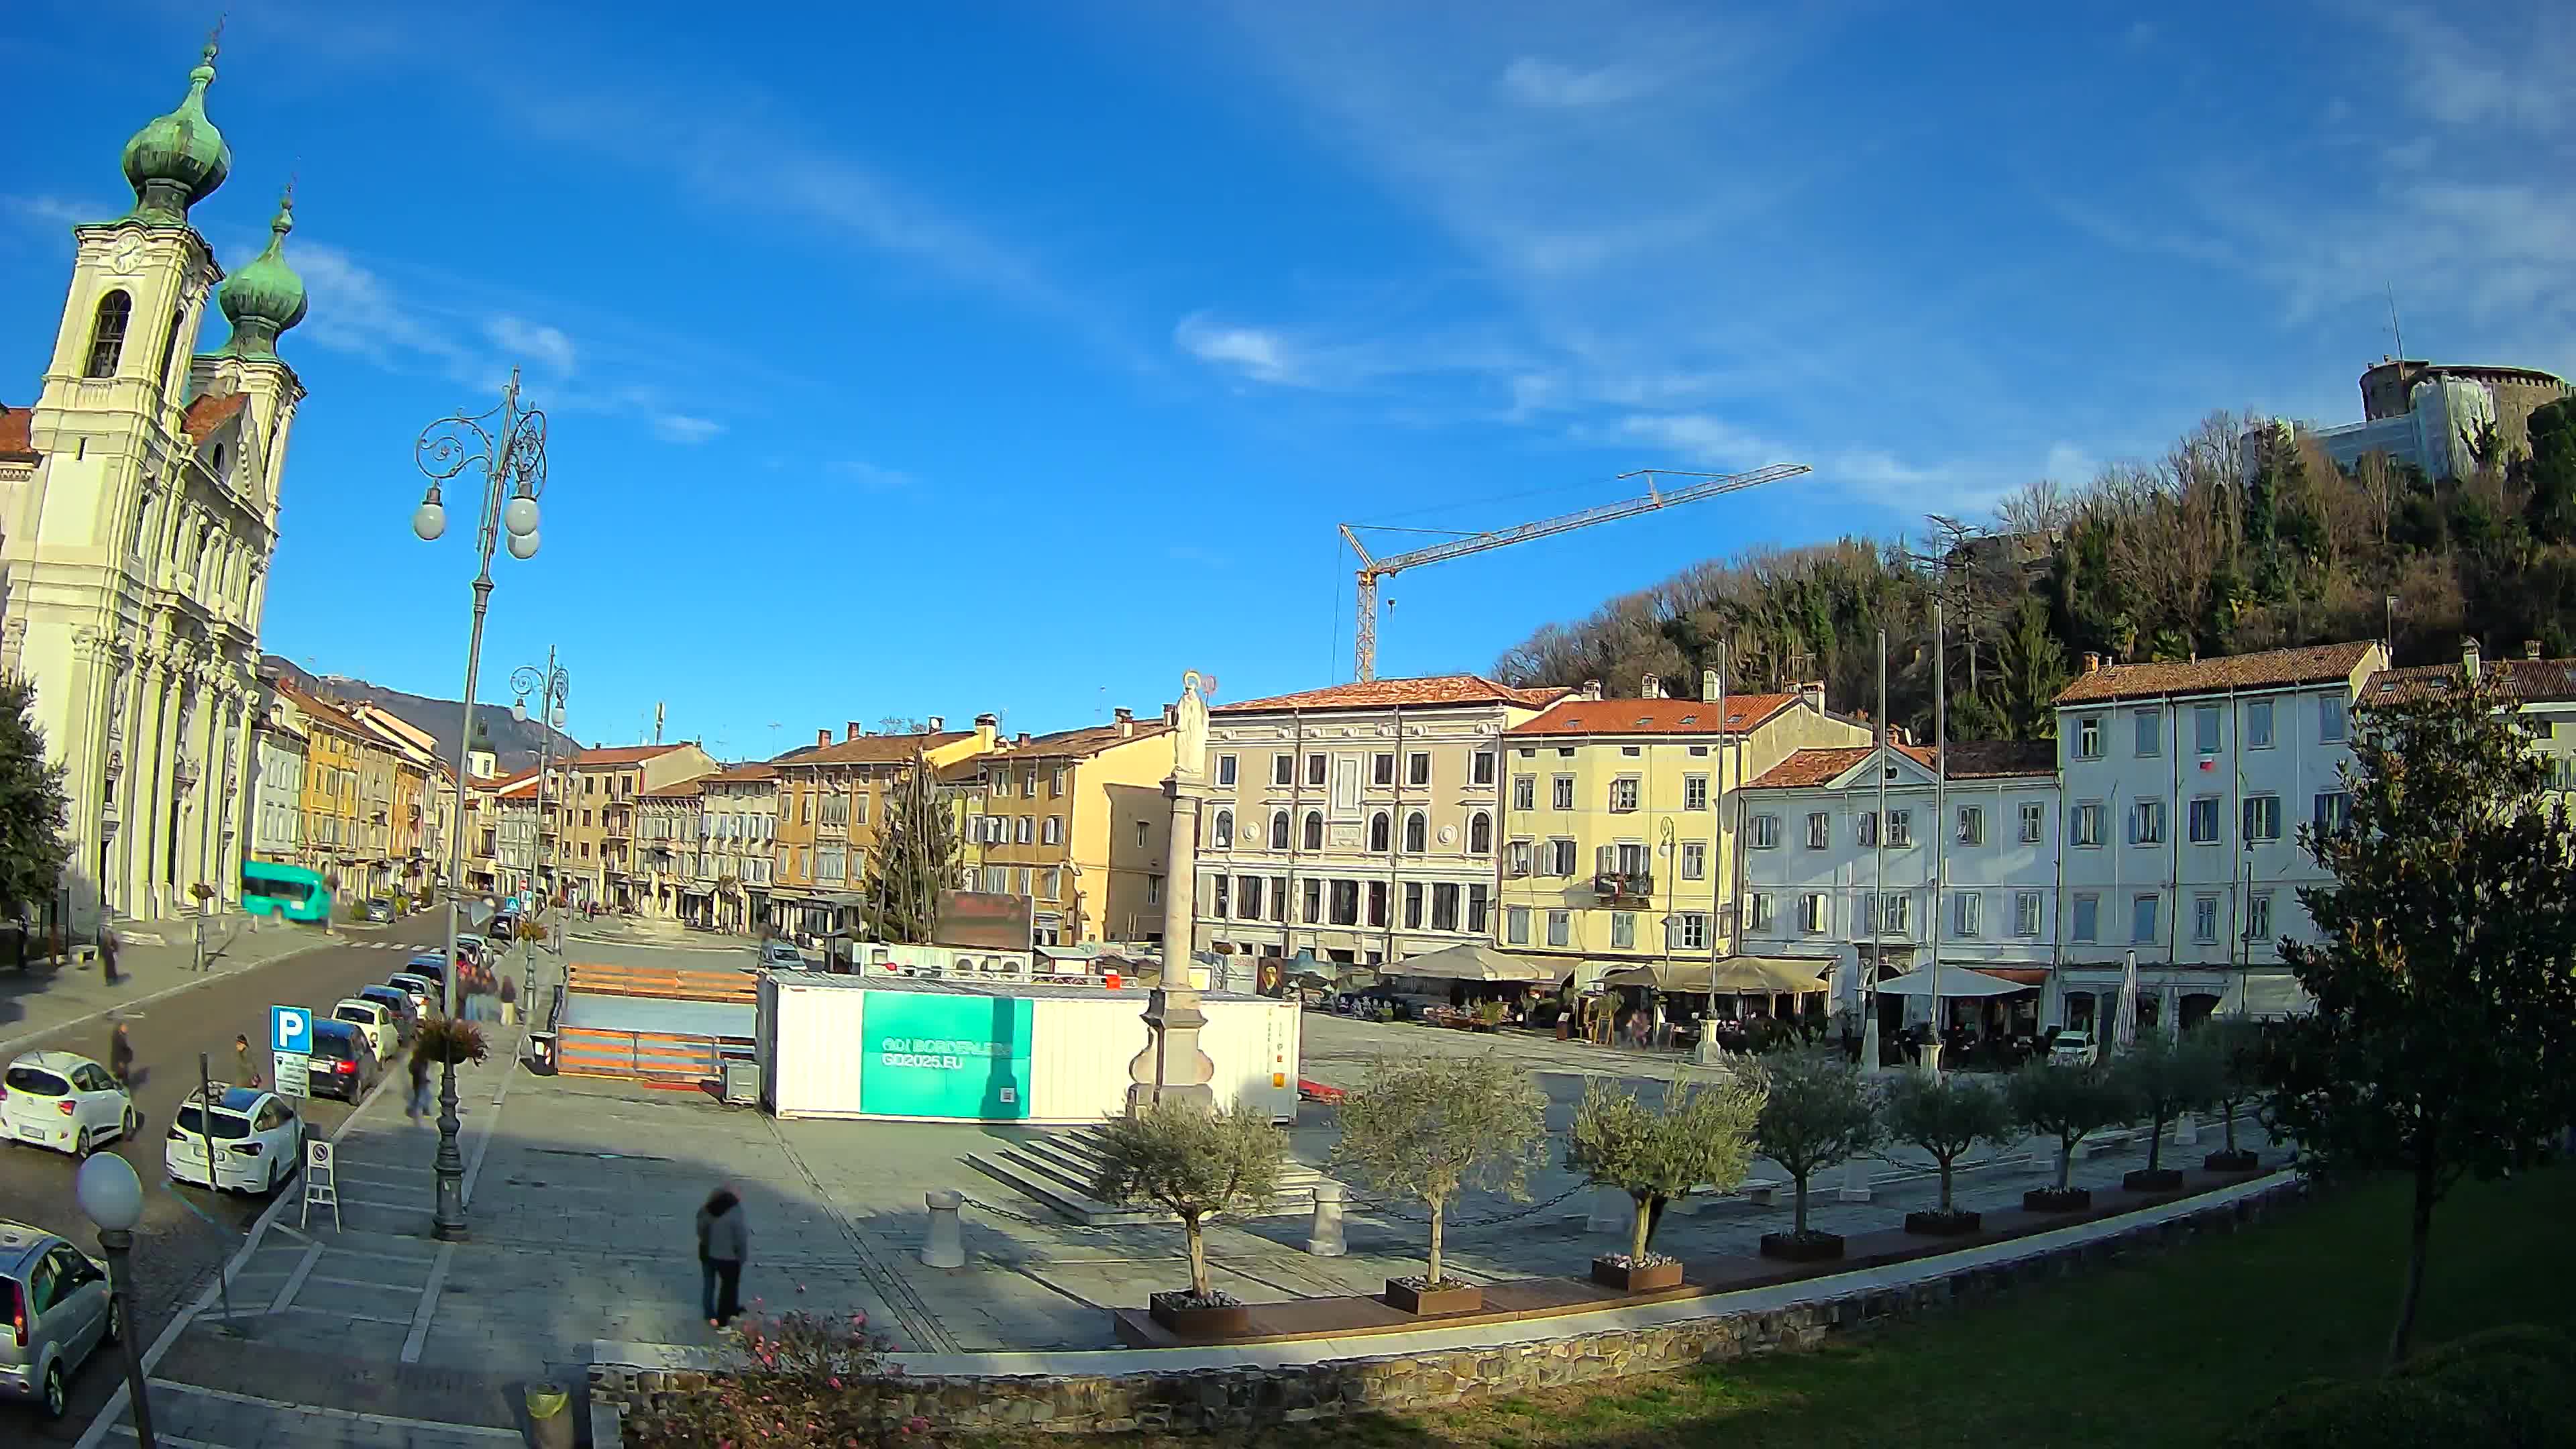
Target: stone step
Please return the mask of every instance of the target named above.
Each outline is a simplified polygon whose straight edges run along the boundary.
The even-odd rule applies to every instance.
[[[1176,1218],[1158,1207],[1112,1205],[1089,1195],[1100,1158],[1096,1145],[1073,1140],[1097,1130],[1086,1128],[1024,1140],[998,1150],[968,1154],[967,1164],[1073,1222],[1088,1225],[1176,1222]],[[1315,1168],[1291,1161],[1283,1163],[1278,1195],[1268,1211],[1235,1216],[1276,1217],[1304,1216],[1313,1210],[1315,1184],[1326,1180]]]

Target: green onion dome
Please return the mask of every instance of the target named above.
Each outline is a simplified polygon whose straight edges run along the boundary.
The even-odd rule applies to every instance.
[[[155,225],[186,225],[188,208],[217,189],[227,177],[231,162],[230,148],[204,112],[204,95],[216,74],[213,63],[218,47],[210,38],[199,65],[190,72],[190,89],[174,111],[150,121],[128,141],[122,156],[123,172],[134,190],[138,202],[127,218]]]
[[[282,196],[268,245],[257,257],[229,275],[218,290],[218,304],[232,326],[232,336],[217,355],[240,357],[274,357],[277,337],[300,322],[309,310],[305,285],[283,258],[282,247],[293,226],[291,184]]]

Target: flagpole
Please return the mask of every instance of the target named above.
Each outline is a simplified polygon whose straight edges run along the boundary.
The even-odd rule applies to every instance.
[[[1937,599],[1934,604],[1935,634],[1935,746],[1936,804],[1931,824],[1934,844],[1931,898],[1929,990],[1931,1036],[1922,1056],[1927,1074],[1938,1075],[1942,1050],[1941,943],[1941,916],[1946,886],[1946,841],[1948,825],[1946,798],[1946,633],[1944,605]]]
[[[1881,1040],[1876,987],[1885,913],[1886,778],[1888,773],[1887,644],[1885,629],[1878,630],[1877,709],[1875,720],[1876,811],[1874,835],[1874,888],[1871,898],[1872,919],[1866,920],[1869,955],[1866,961],[1859,961],[1860,943],[1855,942],[1855,959],[1863,979],[1862,1074],[1869,1077],[1879,1071]],[[1847,1203],[1871,1200],[1870,1176],[1865,1159],[1857,1155],[1849,1161],[1839,1199]]]

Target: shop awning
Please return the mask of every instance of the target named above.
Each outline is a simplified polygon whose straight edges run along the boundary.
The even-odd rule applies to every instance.
[[[1939,971],[1938,994],[1946,1000],[1999,996],[2037,988],[2001,978],[1971,968],[1945,965]],[[1929,997],[1933,991],[1932,972],[1919,969],[1904,975],[1880,981],[1874,989],[1880,994],[1909,997]]]
[[[1833,962],[1816,958],[1733,956],[1717,962],[1664,962],[1623,967],[1606,973],[1601,980],[1612,986],[1650,986],[1663,991],[1699,995],[1798,993],[1823,991],[1827,984],[1820,978]]]
[[[1554,968],[1470,942],[1379,966],[1381,976],[1393,977],[1404,976],[1458,980],[1504,982],[1554,980]]]

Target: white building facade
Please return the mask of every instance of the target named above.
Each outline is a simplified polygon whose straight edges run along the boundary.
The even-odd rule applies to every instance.
[[[1831,958],[1835,1012],[1855,1010],[1864,983],[1900,976],[1931,964],[1976,970],[2030,988],[2027,995],[1946,999],[1948,1021],[1965,1022],[1986,1011],[1995,1030],[2035,1030],[2045,987],[2054,964],[2060,797],[2051,745],[1972,741],[1951,745],[1947,785],[1937,780],[1932,749],[1898,745],[1799,750],[1758,778],[1736,800],[1743,851],[1745,951],[1758,956]],[[1883,1028],[1929,1019],[1928,1000],[1881,996]]]
[[[304,845],[302,800],[306,784],[307,755],[305,738],[288,716],[288,707],[271,697],[265,700],[255,732],[252,813],[252,851],[254,858],[281,864],[301,864]]]
[[[1390,963],[1467,942],[1491,943],[1496,926],[1502,732],[1535,716],[1565,691],[1514,689],[1470,674],[1368,681],[1221,707],[1211,712],[1194,897],[1195,949],[1226,943],[1239,953],[1315,956],[1352,964]]]
[[[259,708],[257,633],[277,530],[287,439],[304,390],[274,342],[305,315],[305,291],[280,254],[292,215],[282,203],[268,248],[228,279],[189,215],[228,175],[232,153],[204,114],[215,49],[210,44],[179,107],[135,133],[122,158],[137,204],[119,219],[74,227],[75,261],[58,332],[34,407],[10,412],[0,450],[17,462],[0,508],[0,568],[7,575],[0,667],[35,683],[34,716],[64,773],[71,865],[66,878],[76,916],[166,917],[191,906],[196,885],[237,900],[241,860],[254,830],[240,818],[252,801],[252,725]],[[205,319],[218,304],[232,324],[230,341],[205,356],[194,353]]]
[[[2301,824],[2342,818],[2350,806],[2338,773],[2349,759],[2350,710],[2369,678],[2389,663],[2383,645],[2373,642],[2316,646],[2188,662],[2109,664],[2094,656],[2055,702],[2063,802],[2057,969],[2044,1010],[2051,1024],[2107,1027],[2131,952],[2140,970],[2140,1030],[2178,1017],[2186,1026],[2213,1011],[2274,1015],[2305,1009],[2306,1001],[2279,955],[2279,942],[2314,937],[2296,892],[2327,880],[2296,839]]]

